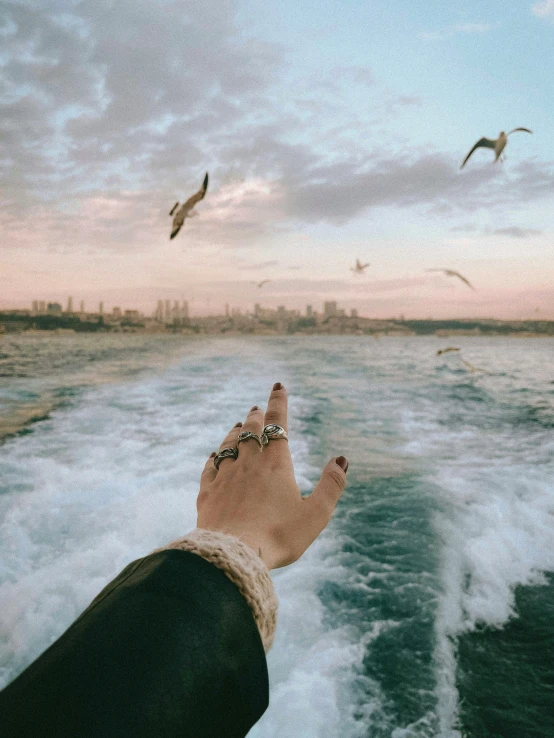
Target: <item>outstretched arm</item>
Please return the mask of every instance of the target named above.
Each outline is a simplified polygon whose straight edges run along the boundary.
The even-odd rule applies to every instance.
[[[295,562],[326,526],[344,487],[348,462],[343,456],[329,460],[311,497],[302,497],[296,483],[287,441],[287,394],[279,382],[271,392],[266,414],[255,405],[243,423],[237,422],[220,445],[220,454],[212,453],[204,467],[197,504],[198,529],[130,565],[105,588],[70,628],[0,694],[0,734],[15,738],[46,736],[50,738],[178,738],[243,738],[268,706],[268,677],[264,650],[270,649],[275,629],[277,604],[268,570]]]

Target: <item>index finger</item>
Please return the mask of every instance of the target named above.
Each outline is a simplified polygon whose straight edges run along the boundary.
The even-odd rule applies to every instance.
[[[287,421],[287,392],[281,383],[277,381],[274,385],[268,401],[267,409],[265,414],[264,425],[275,424],[283,427],[286,432],[288,430]]]

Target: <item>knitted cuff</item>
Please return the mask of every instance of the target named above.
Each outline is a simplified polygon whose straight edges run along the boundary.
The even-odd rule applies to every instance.
[[[239,539],[231,535],[204,529],[196,528],[190,533],[156,550],[175,549],[186,551],[199,555],[222,570],[225,574],[237,587],[251,608],[266,652],[271,648],[275,632],[278,603],[269,571],[261,558],[248,546]]]

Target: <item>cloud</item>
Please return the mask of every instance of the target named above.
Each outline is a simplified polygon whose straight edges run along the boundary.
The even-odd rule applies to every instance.
[[[463,224],[449,228],[451,232],[457,232],[466,233],[475,232],[479,229],[475,224],[471,223],[467,223]]]
[[[168,213],[174,202],[196,190],[207,168],[211,174],[208,196],[197,207],[198,217],[187,221],[176,242],[184,250],[191,244],[206,247],[253,247],[281,232],[297,233],[299,225],[325,221],[339,226],[376,208],[419,208],[430,214],[470,213],[500,205],[519,205],[554,193],[554,163],[530,159],[510,168],[510,181],[490,163],[460,173],[458,161],[440,151],[414,149],[393,136],[370,149],[368,130],[375,124],[349,103],[364,89],[374,88],[385,120],[392,111],[419,105],[419,97],[382,90],[366,66],[338,67],[320,75],[321,90],[330,85],[327,95],[307,89],[283,104],[282,90],[273,93],[285,59],[281,48],[246,37],[235,25],[236,0],[221,0],[216,9],[201,0],[140,0],[140,13],[130,0],[53,0],[49,2],[8,0],[1,34],[4,94],[0,99],[0,169],[4,200],[0,216],[2,237],[11,247],[111,251],[151,251],[167,243],[170,224]],[[477,23],[454,27],[458,33],[479,32]],[[303,102],[312,115],[298,112]],[[343,91],[342,102],[332,91]]]
[[[235,2],[222,0],[216,9],[198,0],[183,4],[174,0],[140,2],[140,13],[133,2],[114,3],[109,0],[54,0],[48,4],[8,2],[2,44],[4,95],[1,99],[1,132],[6,146],[2,174],[13,192],[30,192],[41,200],[108,187],[150,186],[161,179],[174,186],[187,175],[205,168],[210,159],[212,137],[230,134],[256,110],[263,108],[263,98],[279,64],[279,51],[274,46],[241,37],[234,25]]]
[[[458,162],[448,155],[437,153],[421,153],[414,155],[402,151],[369,158],[365,165],[350,159],[328,165],[316,165],[300,176],[291,176],[286,194],[286,208],[291,215],[306,222],[325,221],[340,225],[372,208],[386,206],[401,207],[422,206],[432,213],[445,214],[460,211],[471,212],[506,204],[516,205],[552,195],[554,191],[554,162],[527,160],[517,165],[509,182],[505,181],[501,171],[496,167],[488,165],[465,172],[460,172]]]
[[[517,239],[522,239],[542,234],[544,232],[538,229],[526,228],[522,228],[518,226],[510,226],[506,227],[493,229],[483,229],[481,232],[482,235],[487,236],[493,235],[504,236]],[[479,232],[479,228],[474,223],[466,223],[450,228],[450,232],[471,233]]]
[[[554,0],[543,0],[543,2],[539,2],[535,3],[532,7],[532,11],[534,15],[541,17],[554,16]]]
[[[424,40],[432,41],[435,40],[441,40],[460,34],[479,34],[485,33],[493,29],[496,25],[481,23],[466,23],[464,24],[458,24],[446,27],[438,31],[426,32],[422,32],[418,35]],[[546,0],[551,2],[553,0]]]
[[[237,263],[236,267],[238,270],[247,271],[251,270],[256,271],[279,265],[277,260],[269,260],[269,261],[247,264],[242,265]]]
[[[516,226],[511,226],[509,227],[501,228],[493,230],[492,233],[494,235],[507,236],[512,238],[521,239],[528,238],[528,237],[542,234],[542,231],[537,229],[527,229]]]

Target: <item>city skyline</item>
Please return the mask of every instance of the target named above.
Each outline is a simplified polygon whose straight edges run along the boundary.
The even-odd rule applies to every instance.
[[[530,1],[508,8],[498,0],[486,4],[470,0],[462,7],[437,2],[351,3],[340,0],[302,6],[286,0],[277,9],[257,0],[229,0],[216,15],[199,0],[191,0],[184,15],[178,3],[168,0],[162,14],[154,0],[135,5],[85,0],[62,10],[10,5],[3,38],[5,101],[1,127],[7,148],[0,158],[2,209],[0,213],[0,309],[16,308],[42,294],[57,302],[77,292],[86,303],[130,304],[145,312],[154,299],[186,299],[198,315],[222,309],[227,302],[245,309],[256,301],[256,283],[266,278],[264,301],[296,308],[330,299],[377,318],[402,313],[412,318],[476,316],[518,319],[537,310],[554,319],[554,206],[554,124],[549,77],[542,70],[554,38],[554,4]],[[208,192],[174,241],[169,242],[171,206],[197,190],[206,171],[210,172]],[[459,166],[476,139],[526,125],[534,133],[510,136],[503,163],[494,164],[491,150],[478,149],[462,171]],[[425,272],[436,267],[461,271],[476,288],[474,293],[444,276]],[[127,28],[134,38],[148,39],[148,48],[119,42],[112,28]],[[371,264],[362,276],[350,272],[357,258]]]
[[[134,321],[153,320],[161,323],[170,324],[176,320],[180,323],[195,319],[247,317],[279,319],[313,318],[320,320],[331,317],[360,319],[367,321],[443,321],[430,315],[416,318],[400,313],[383,316],[365,315],[355,308],[347,308],[336,300],[323,301],[318,310],[317,305],[307,304],[303,308],[296,308],[285,305],[267,306],[259,302],[245,308],[227,303],[219,310],[215,309],[210,312],[195,312],[191,308],[188,300],[182,300],[180,306],[178,300],[158,300],[155,307],[143,311],[123,305],[106,306],[104,301],[100,301],[97,310],[87,310],[84,301],[80,301],[79,310],[73,310],[73,296],[67,296],[65,309],[62,302],[43,300],[32,300],[31,307],[21,306],[4,309],[0,309],[0,313],[11,314],[69,316],[79,317],[84,320],[104,317],[109,321],[130,320]],[[549,318],[536,308],[532,313],[513,319],[503,319],[493,315],[487,316],[466,314],[445,320],[462,321],[523,322],[551,322]]]
[[[32,314],[46,314],[99,316],[110,316],[119,318],[124,316],[141,318],[150,317],[160,321],[169,320],[174,318],[187,320],[191,317],[188,300],[182,300],[180,306],[178,300],[158,300],[155,309],[150,312],[142,312],[136,309],[118,306],[113,306],[111,310],[104,310],[104,301],[99,301],[98,310],[85,310],[84,301],[80,301],[79,310],[73,310],[73,296],[67,297],[65,310],[62,303],[45,300],[32,300],[31,309],[20,307],[6,310],[5,312],[28,312]],[[284,304],[273,308],[263,306],[259,303],[255,303],[251,311],[240,308],[226,303],[223,312],[198,317],[228,317],[246,315],[250,314],[258,317],[264,313],[286,314],[301,316],[302,312],[297,309],[288,309]],[[338,305],[337,301],[324,301],[321,311],[315,310],[311,304],[306,305],[303,316],[308,318],[320,316],[326,317],[347,316],[347,311]],[[359,318],[357,309],[350,309],[348,317]]]

